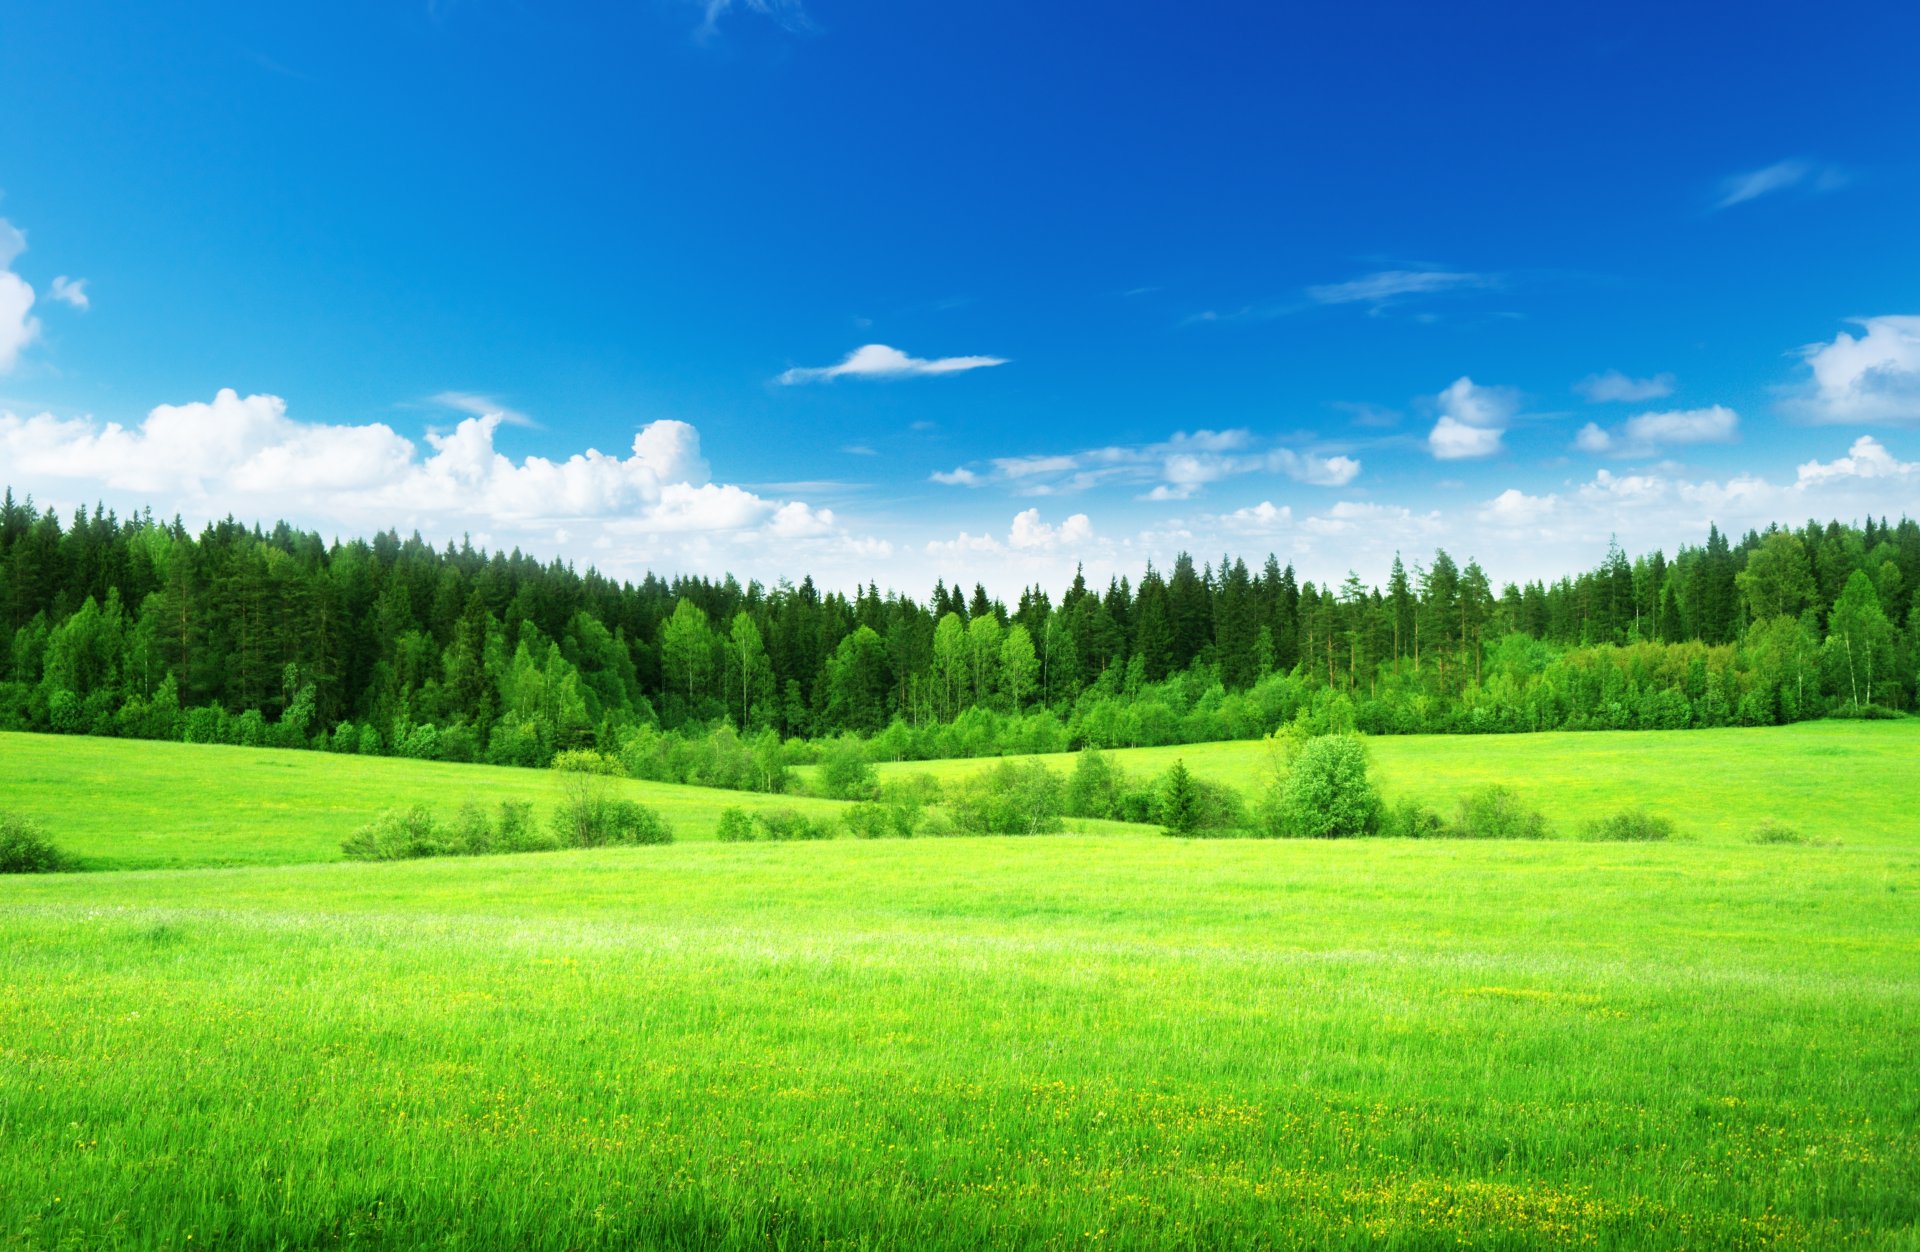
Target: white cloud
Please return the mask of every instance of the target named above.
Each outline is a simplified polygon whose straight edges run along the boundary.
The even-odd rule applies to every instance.
[[[1275,506],[1269,501],[1263,501],[1256,505],[1242,508],[1225,515],[1220,519],[1223,525],[1231,531],[1247,534],[1266,534],[1285,529],[1292,524],[1292,511],[1290,506]]]
[[[1605,453],[1613,447],[1613,436],[1605,429],[1596,423],[1588,421],[1576,434],[1574,445],[1578,450],[1593,453]]]
[[[1817,422],[1920,423],[1920,315],[1888,315],[1853,320],[1865,332],[1857,337],[1843,330],[1829,343],[1807,345],[1800,350],[1811,376],[1790,394],[1787,407],[1798,415]]]
[[[1451,416],[1441,416],[1428,436],[1429,449],[1436,459],[1447,460],[1479,458],[1495,454],[1501,450],[1503,430],[1477,427],[1457,420]]]
[[[1494,454],[1502,450],[1502,437],[1518,406],[1517,395],[1509,389],[1476,385],[1469,377],[1462,376],[1437,396],[1440,415],[1428,438],[1429,450],[1436,459],[1446,460],[1480,458]]]
[[[1708,408],[1651,412],[1635,415],[1626,422],[1625,433],[1629,441],[1654,446],[1683,445],[1731,441],[1737,434],[1739,416],[1732,410],[1720,404]]]
[[[1849,177],[1839,167],[1790,158],[1759,169],[1734,175],[1722,180],[1719,195],[1712,207],[1715,212],[1768,195],[1791,189],[1820,193],[1836,190],[1846,185]]]
[[[540,430],[540,424],[529,416],[503,404],[493,397],[481,394],[449,390],[430,396],[430,403],[464,412],[476,417],[497,417],[503,424]]]
[[[86,279],[72,279],[65,275],[55,276],[50,286],[48,294],[50,299],[66,303],[84,312],[90,308],[90,299],[85,290]]]
[[[1365,303],[1379,305],[1400,297],[1493,286],[1495,281],[1488,276],[1474,273],[1431,270],[1391,270],[1377,272],[1344,282],[1307,287],[1308,298],[1322,304]]]
[[[1887,449],[1871,436],[1861,436],[1852,445],[1848,455],[1829,462],[1810,461],[1798,466],[1796,484],[1804,488],[1847,479],[1896,479],[1920,476],[1920,462],[1899,462]]]
[[[4,218],[0,218],[0,374],[10,372],[17,362],[20,354],[38,335],[41,323],[32,314],[35,297],[34,289],[10,268],[14,259],[27,248],[25,234]]]
[[[1589,421],[1575,436],[1574,447],[1580,451],[1631,458],[1650,458],[1669,447],[1732,442],[1737,438],[1739,422],[1737,413],[1726,406],[1715,405],[1700,409],[1645,412],[1632,417],[1618,429],[1611,431]]]
[[[811,20],[803,4],[796,0],[694,0],[703,11],[703,21],[696,33],[701,40],[713,37],[717,32],[720,21],[729,13],[737,9],[766,17],[788,31],[804,31],[811,28]]]
[[[1553,512],[1558,504],[1557,496],[1550,494],[1543,496],[1530,495],[1510,487],[1484,505],[1479,514],[1481,521],[1504,527],[1531,527]]]
[[[1082,512],[1070,515],[1057,527],[1041,522],[1038,508],[1029,508],[1016,515],[1013,520],[1008,541],[1012,548],[1025,550],[1067,547],[1085,543],[1093,537],[1093,530],[1088,516]]]
[[[1313,486],[1344,486],[1360,474],[1361,461],[1347,455],[1326,455],[1275,446],[1262,452],[1246,429],[1204,430],[1177,433],[1159,443],[1105,446],[1073,453],[991,458],[982,473],[965,466],[931,475],[934,482],[973,487],[992,482],[1008,486],[1017,494],[1039,496],[1070,494],[1101,486],[1128,485],[1149,487],[1140,498],[1158,502],[1190,499],[1210,485],[1228,478],[1257,473],[1279,474]]]
[[[1604,373],[1586,376],[1574,385],[1574,390],[1591,403],[1626,402],[1640,402],[1663,398],[1671,394],[1675,387],[1675,377],[1668,372],[1641,379],[1632,378],[1617,370],[1609,370]]]
[[[881,344],[869,344],[858,348],[837,364],[831,366],[790,368],[778,376],[777,382],[786,385],[825,381],[843,377],[888,379],[949,374],[1006,364],[1006,358],[979,355],[926,359],[913,357],[897,349]]]
[[[778,551],[777,572],[806,556],[822,574],[838,559],[892,550],[886,543],[845,533],[831,511],[713,481],[695,427],[680,421],[658,420],[638,428],[625,457],[588,450],[557,461],[532,455],[516,462],[494,448],[495,433],[506,419],[497,411],[464,419],[450,432],[426,434],[424,448],[384,424],[338,425],[295,421],[280,398],[221,390],[211,402],[156,406],[138,425],[0,413],[0,460],[12,485],[45,499],[90,500],[118,492],[130,507],[151,503],[162,515],[179,512],[202,519],[226,514],[307,525],[336,525],[358,535],[393,526],[420,529],[443,540],[468,533],[543,550],[552,542],[590,552],[605,570],[633,572],[656,564],[681,569],[705,555],[717,563],[751,564]]]

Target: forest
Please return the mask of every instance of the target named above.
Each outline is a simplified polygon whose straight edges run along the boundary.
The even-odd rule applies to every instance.
[[[498,764],[543,765],[566,748],[615,748],[634,736],[688,743],[718,736],[775,752],[794,741],[858,735],[876,760],[1251,739],[1291,722],[1385,734],[1769,725],[1829,716],[1896,716],[1913,709],[1920,672],[1920,525],[1910,519],[1783,526],[1630,557],[1613,544],[1592,569],[1497,589],[1481,565],[1438,551],[1408,563],[1396,557],[1384,584],[1305,582],[1271,556],[1256,568],[1231,555],[1197,565],[1192,556],[1099,586],[1027,587],[1014,604],[942,579],[924,601],[869,585],[848,596],[803,578],[771,585],[689,577],[622,582],[557,561],[385,534],[340,542],[281,523],[268,530],[227,519],[192,534],[180,521],[82,508],[67,522],[8,491],[0,502],[0,729],[279,746]]]

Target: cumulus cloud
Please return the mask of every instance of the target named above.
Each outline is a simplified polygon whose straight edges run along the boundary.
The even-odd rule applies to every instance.
[[[1900,462],[1872,436],[1862,436],[1853,443],[1848,454],[1829,462],[1810,461],[1798,466],[1796,483],[1804,488],[1851,479],[1893,479],[1920,478],[1920,462]]]
[[[1559,499],[1551,494],[1540,496],[1530,495],[1513,488],[1509,488],[1483,506],[1478,514],[1481,520],[1497,526],[1519,528],[1533,526],[1554,511]]]
[[[673,419],[650,422],[637,431],[625,456],[590,450],[557,460],[532,455],[516,461],[495,449],[495,434],[507,418],[497,411],[464,418],[450,432],[426,434],[424,448],[383,423],[331,424],[294,420],[280,398],[222,390],[209,402],[157,406],[137,425],[0,412],[0,458],[13,485],[49,497],[84,501],[112,493],[159,510],[203,518],[231,514],[269,520],[284,516],[302,525],[338,525],[357,535],[392,526],[418,528],[443,540],[465,533],[543,549],[553,543],[589,549],[606,568],[636,570],[651,562],[679,564],[688,552],[765,548],[772,539],[822,558],[880,549],[843,531],[832,512],[800,501],[769,499],[737,485],[714,482],[695,427]]]
[[[1401,297],[1489,287],[1495,283],[1490,276],[1475,273],[1437,270],[1389,270],[1372,273],[1348,281],[1307,287],[1307,296],[1318,304],[1366,303],[1379,306]]]
[[[1711,209],[1719,211],[1766,196],[1789,190],[1820,193],[1836,190],[1846,185],[1848,177],[1839,167],[1791,158],[1762,168],[1733,175],[1722,180],[1717,198]]]
[[[1093,530],[1088,516],[1082,512],[1070,515],[1057,527],[1044,523],[1037,508],[1028,508],[1015,516],[1009,533],[1009,546],[1018,549],[1050,549],[1083,544],[1092,538]]]
[[[10,372],[17,363],[20,354],[38,335],[41,323],[31,314],[36,297],[33,288],[11,269],[12,261],[27,248],[25,234],[6,219],[0,217],[0,374]]]
[[[1632,458],[1651,457],[1670,447],[1711,443],[1730,443],[1737,437],[1739,420],[1734,410],[1715,404],[1707,408],[1650,412],[1635,415],[1617,429],[1609,430],[1589,421],[1576,435],[1575,447],[1581,451]]]
[[[1832,342],[1807,345],[1800,350],[1810,376],[1788,394],[1787,408],[1797,415],[1816,422],[1920,423],[1920,315],[1889,315],[1854,320],[1864,332],[1857,336],[1842,330]]]
[[[1329,455],[1283,447],[1262,448],[1246,429],[1204,430],[1176,433],[1164,441],[1135,445],[1113,445],[1072,453],[990,458],[978,470],[965,466],[931,475],[934,482],[973,487],[991,483],[1006,486],[1017,494],[1043,496],[1070,494],[1102,486],[1145,486],[1141,498],[1156,501],[1190,500],[1210,485],[1234,477],[1260,473],[1277,474],[1313,486],[1345,486],[1360,474],[1361,461],[1346,455]]]
[[[1096,538],[1091,522],[1085,513],[1072,514],[1056,526],[1042,520],[1038,508],[1030,508],[1014,515],[1004,541],[989,533],[976,535],[963,531],[953,539],[929,541],[924,548],[929,555],[949,557],[978,554],[1035,558],[1057,555],[1075,557]],[[1028,568],[1052,568],[1047,564]]]
[[[840,362],[831,366],[790,368],[777,377],[777,381],[784,385],[831,381],[841,377],[882,379],[892,379],[949,374],[1008,364],[1006,358],[978,355],[929,359],[913,357],[895,348],[881,344],[867,344],[856,349]]]
[[[1463,375],[1437,396],[1440,415],[1428,436],[1429,451],[1438,460],[1470,459],[1490,456],[1502,450],[1502,438],[1518,407],[1518,397],[1510,389],[1478,385]]]
[[[1631,403],[1663,398],[1671,394],[1675,387],[1675,377],[1668,372],[1641,379],[1632,378],[1618,370],[1608,370],[1603,373],[1590,375],[1574,384],[1574,390],[1591,403],[1627,402]]]

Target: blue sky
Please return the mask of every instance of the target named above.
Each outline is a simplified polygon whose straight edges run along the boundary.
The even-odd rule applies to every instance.
[[[1625,5],[1579,15],[1551,6],[1040,6],[749,2],[536,7],[486,0],[310,6],[198,5],[175,13],[0,3],[0,478],[46,502],[293,519],[346,535],[390,524],[565,555],[629,575],[646,568],[878,581],[919,591],[940,573],[1005,589],[1194,553],[1292,558],[1309,577],[1381,576],[1392,551],[1475,553],[1498,578],[1554,573],[1595,562],[1614,533],[1631,549],[1697,540],[1705,528],[1909,510],[1920,494],[1920,118],[1912,71],[1920,8],[1873,2],[1825,16],[1798,6]]]

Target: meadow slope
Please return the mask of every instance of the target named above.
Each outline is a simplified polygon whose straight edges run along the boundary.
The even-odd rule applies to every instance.
[[[1886,722],[1816,721],[1780,727],[1672,731],[1582,732],[1472,736],[1381,736],[1368,738],[1375,776],[1388,800],[1410,797],[1448,812],[1464,792],[1493,782],[1511,786],[1569,833],[1581,822],[1637,805],[1674,819],[1682,833],[1711,842],[1740,842],[1764,819],[1783,822],[1807,836],[1853,844],[1920,846],[1920,718]],[[1157,776],[1179,758],[1197,775],[1257,794],[1273,776],[1272,750],[1263,740],[1113,750],[1107,755],[1141,778]],[[993,766],[995,758],[883,764],[882,778],[925,771],[947,781]],[[1072,769],[1072,753],[1028,758],[1061,770]]]

